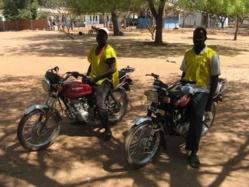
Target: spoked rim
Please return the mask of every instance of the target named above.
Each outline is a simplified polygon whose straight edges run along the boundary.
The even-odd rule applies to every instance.
[[[159,131],[156,131],[153,137],[151,137],[152,140],[150,140],[152,125],[143,125],[141,126],[137,126],[134,130],[127,143],[127,153],[126,158],[127,156],[127,161],[132,165],[137,166],[141,166],[146,164],[149,163],[156,154],[159,148],[160,144],[160,136]]]
[[[115,101],[114,102],[111,96],[109,96],[108,109],[109,107],[109,118],[112,122],[113,121],[120,118],[123,114],[124,112],[125,114],[126,106],[124,106],[128,104],[126,104],[126,100],[125,95],[120,92],[114,92],[112,93],[115,98],[117,102],[116,104]]]
[[[56,132],[57,125],[58,125],[56,120],[55,120],[54,116],[48,116],[48,119],[46,119],[44,112],[40,111],[36,111],[30,116],[25,120],[21,134],[22,138],[21,137],[21,141],[23,141],[30,147],[40,147],[50,143],[53,136]]]

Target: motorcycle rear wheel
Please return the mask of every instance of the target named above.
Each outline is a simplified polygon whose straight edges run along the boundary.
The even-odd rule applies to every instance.
[[[128,105],[128,100],[127,95],[124,89],[120,88],[116,88],[118,89],[113,90],[111,94],[109,95],[107,99],[107,103],[109,114],[109,122],[110,124],[114,124],[122,120],[125,115],[127,111]]]
[[[153,136],[151,134],[152,129],[152,125],[148,123],[145,122],[144,124],[136,126],[133,126],[129,131],[125,138],[124,147],[125,157],[127,161],[132,167],[136,168],[140,168],[150,163],[155,157],[158,153],[160,149],[161,145],[161,132],[156,130]],[[151,141],[149,140],[150,136],[152,136],[152,140]]]
[[[47,115],[44,111],[40,110],[35,110],[30,113],[24,116],[23,117],[20,121],[18,125],[17,134],[18,139],[21,145],[25,148],[31,151],[36,151],[47,148],[49,146],[54,143],[55,140],[59,133],[60,129],[60,123],[57,119],[53,114],[49,114]]]
[[[205,136],[213,125],[213,124],[215,117],[216,113],[215,104],[213,103],[211,108],[212,118],[213,119],[209,119],[204,113],[203,120],[202,132],[201,136]]]

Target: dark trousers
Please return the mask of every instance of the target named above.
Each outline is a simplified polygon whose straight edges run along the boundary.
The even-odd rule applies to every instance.
[[[98,108],[100,116],[100,118],[103,128],[105,128],[105,130],[109,130],[109,122],[108,109],[106,105],[105,100],[107,96],[109,91],[111,88],[111,84],[110,82],[106,80],[100,85],[93,85],[93,91],[95,95],[96,99],[96,105]]]
[[[196,153],[199,149],[199,144],[201,137],[202,130],[202,126],[203,122],[202,122],[205,109],[208,99],[209,94],[207,93],[198,92],[194,94],[191,100],[190,107],[190,124],[187,137],[186,144],[186,149],[192,151],[196,151]]]

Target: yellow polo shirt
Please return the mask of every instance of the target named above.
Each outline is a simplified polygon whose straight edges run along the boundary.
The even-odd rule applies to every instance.
[[[216,52],[210,48],[207,47],[204,52],[198,55],[196,55],[193,49],[188,50],[185,54],[186,66],[186,70],[185,72],[186,74],[183,79],[187,81],[194,82],[196,82],[196,85],[202,87],[208,87],[210,83],[211,72],[210,67],[210,62],[212,58]]]
[[[96,82],[96,84],[100,85],[104,80],[109,80],[113,85],[115,87],[119,84],[118,73],[117,61],[117,57],[116,52],[112,46],[108,45],[106,47],[100,54],[96,55],[95,53],[97,46],[96,44],[87,54],[87,58],[89,63],[91,64],[91,71],[89,76],[92,78],[94,78],[104,73],[109,68],[107,62],[106,64],[106,59],[111,58],[115,58],[115,64],[117,71],[112,75],[112,79],[107,79],[109,78],[102,79]]]

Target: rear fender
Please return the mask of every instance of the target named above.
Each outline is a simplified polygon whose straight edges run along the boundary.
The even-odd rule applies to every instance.
[[[46,112],[48,111],[54,114],[57,120],[61,121],[61,117],[60,114],[57,109],[54,108],[44,104],[35,104],[37,105],[32,105],[27,108],[24,113],[23,116],[27,115],[33,111],[36,110],[41,110],[42,112]]]

